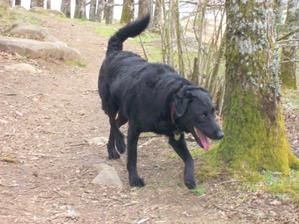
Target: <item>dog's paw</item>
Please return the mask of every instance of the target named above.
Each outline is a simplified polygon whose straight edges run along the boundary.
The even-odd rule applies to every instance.
[[[108,159],[111,160],[119,159],[120,157],[119,153],[115,150],[112,151],[108,153],[109,155],[108,154]]]
[[[116,141],[116,145],[118,152],[122,154],[123,153],[124,153],[126,149],[126,145],[125,144],[124,139],[120,139]]]
[[[184,181],[185,185],[188,189],[195,189],[196,187],[196,183],[193,179],[189,179]]]
[[[130,179],[129,183],[130,181],[130,186],[133,187],[141,187],[145,186],[145,184],[142,178],[136,177],[132,178],[130,178]]]

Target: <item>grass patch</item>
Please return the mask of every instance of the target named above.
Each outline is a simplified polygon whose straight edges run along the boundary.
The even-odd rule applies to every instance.
[[[290,175],[286,176],[279,173],[275,173],[267,171],[262,174],[263,180],[263,181],[259,183],[266,191],[271,192],[277,195],[283,195],[285,194],[291,197],[295,202],[299,204],[299,171],[292,171],[291,170]]]
[[[65,61],[65,64],[73,66],[77,66],[82,68],[86,67],[86,64],[83,63],[77,60],[69,60]]]
[[[202,185],[199,185],[194,189],[191,190],[192,193],[198,196],[202,196],[202,195],[206,194],[207,191],[204,185],[200,184]]]

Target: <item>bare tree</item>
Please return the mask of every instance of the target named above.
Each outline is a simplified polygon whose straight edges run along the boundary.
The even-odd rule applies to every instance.
[[[61,3],[61,10],[65,15],[66,17],[70,17],[71,13],[70,12],[70,0],[62,0]]]
[[[282,44],[283,45],[281,58],[281,72],[280,76],[282,83],[282,87],[285,88],[293,89],[297,89],[296,80],[296,56],[298,48],[298,44],[296,42],[296,32],[294,32],[294,33],[286,37],[286,38]],[[285,25],[286,33],[291,33],[295,30],[299,28],[299,1],[297,0],[289,0],[288,3],[287,15]]]
[[[87,1],[83,0],[76,0],[75,12],[74,17],[77,18],[86,18],[85,3]]]
[[[138,18],[141,18],[148,14],[148,13],[152,14],[152,4],[151,0],[139,0],[138,14]]]
[[[152,22],[152,28],[155,29],[159,30],[161,25],[161,18],[162,20],[161,16],[162,10],[161,4],[161,0],[157,0],[155,1],[155,5],[154,16]]]
[[[51,9],[51,0],[47,0],[47,9]]]
[[[96,14],[96,20],[100,22],[102,21],[103,12],[105,1],[103,0],[98,0],[98,2]]]
[[[89,20],[94,21],[96,20],[96,8],[97,0],[90,0],[90,7],[89,16]]]
[[[120,22],[125,24],[128,23],[133,20],[134,16],[134,0],[124,0],[123,3],[122,13]]]
[[[42,0],[31,0],[30,8],[31,6],[31,8],[36,7],[43,7],[44,3],[44,1]]]
[[[105,4],[104,13],[105,23],[108,24],[112,24],[113,20],[113,10],[114,0],[107,0],[107,3]]]

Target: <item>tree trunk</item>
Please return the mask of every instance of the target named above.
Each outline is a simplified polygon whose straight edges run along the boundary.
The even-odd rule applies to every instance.
[[[30,8],[31,6],[31,8],[36,7],[43,7],[44,1],[42,0],[31,0]]]
[[[70,17],[71,13],[70,15],[70,0],[62,0],[61,3],[61,12],[62,12],[64,13],[66,17]]]
[[[86,18],[85,7],[85,0],[76,0],[75,12],[74,17],[77,18]]]
[[[98,0],[98,5],[96,13],[96,21],[102,22],[100,21],[102,21],[102,17],[104,6],[104,0]]]
[[[21,5],[21,0],[15,0],[15,6],[20,5]]]
[[[0,0],[0,6],[9,7],[10,5],[10,1],[8,0]]]
[[[112,24],[113,20],[113,8],[114,0],[107,0],[107,4],[106,2],[104,10],[105,23],[108,24]]]
[[[134,0],[124,0],[123,3],[122,13],[120,23],[124,23],[126,24],[132,21],[134,17]]]
[[[51,9],[51,0],[47,0],[47,9]]]
[[[139,0],[138,14],[138,18],[141,18],[145,16],[149,13],[152,14],[151,11],[152,13],[152,9],[151,9],[152,7],[151,0]]]
[[[296,82],[296,54],[298,47],[298,46],[294,40],[295,38],[296,40],[296,33],[293,33],[295,34],[289,36],[287,40],[288,41],[282,49],[281,62],[281,72],[280,76],[282,83],[282,87],[288,89],[297,89]],[[299,28],[299,4],[298,0],[289,0],[288,3],[288,7],[286,20],[285,25],[286,31],[287,33]]]
[[[181,39],[181,30],[180,26],[179,9],[179,0],[175,0],[174,2],[172,11],[173,15],[173,19],[175,22],[175,31],[177,46],[177,51],[178,59],[177,57],[178,63],[178,67],[180,74],[184,76],[184,63],[182,46]]]
[[[162,20],[161,15],[162,9],[161,4],[161,0],[156,0],[155,5],[154,18],[153,16],[152,28],[155,29],[159,30],[161,25],[161,18]]]
[[[91,0],[90,3],[89,19],[89,20],[94,21],[96,20],[96,8],[97,0]]]
[[[276,89],[278,88],[275,78],[278,74],[277,70],[273,69],[272,64],[276,62],[273,59],[275,42],[273,43],[275,27],[273,23],[273,0],[257,1],[252,0],[242,1],[227,0],[225,5],[227,16],[226,54],[225,93],[224,112],[223,110],[225,139],[220,144],[218,150],[222,159],[229,164],[232,168],[246,172],[266,170],[277,171],[288,174],[290,168],[299,168],[299,161],[291,151],[286,134],[284,120],[280,101]]]

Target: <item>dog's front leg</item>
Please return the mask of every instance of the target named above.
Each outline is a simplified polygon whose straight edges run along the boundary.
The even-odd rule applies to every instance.
[[[184,137],[184,134],[180,134],[179,139],[176,139],[176,138],[173,133],[169,138],[169,143],[184,162],[185,166],[184,171],[184,182],[186,186],[190,189],[192,189],[196,187],[196,183],[194,179],[194,163],[186,144]]]
[[[138,176],[137,167],[137,144],[140,133],[130,124],[129,125],[127,143],[127,154],[128,152],[127,161],[127,168],[129,175],[129,180],[130,186],[142,187],[144,186],[144,182],[143,179]]]

